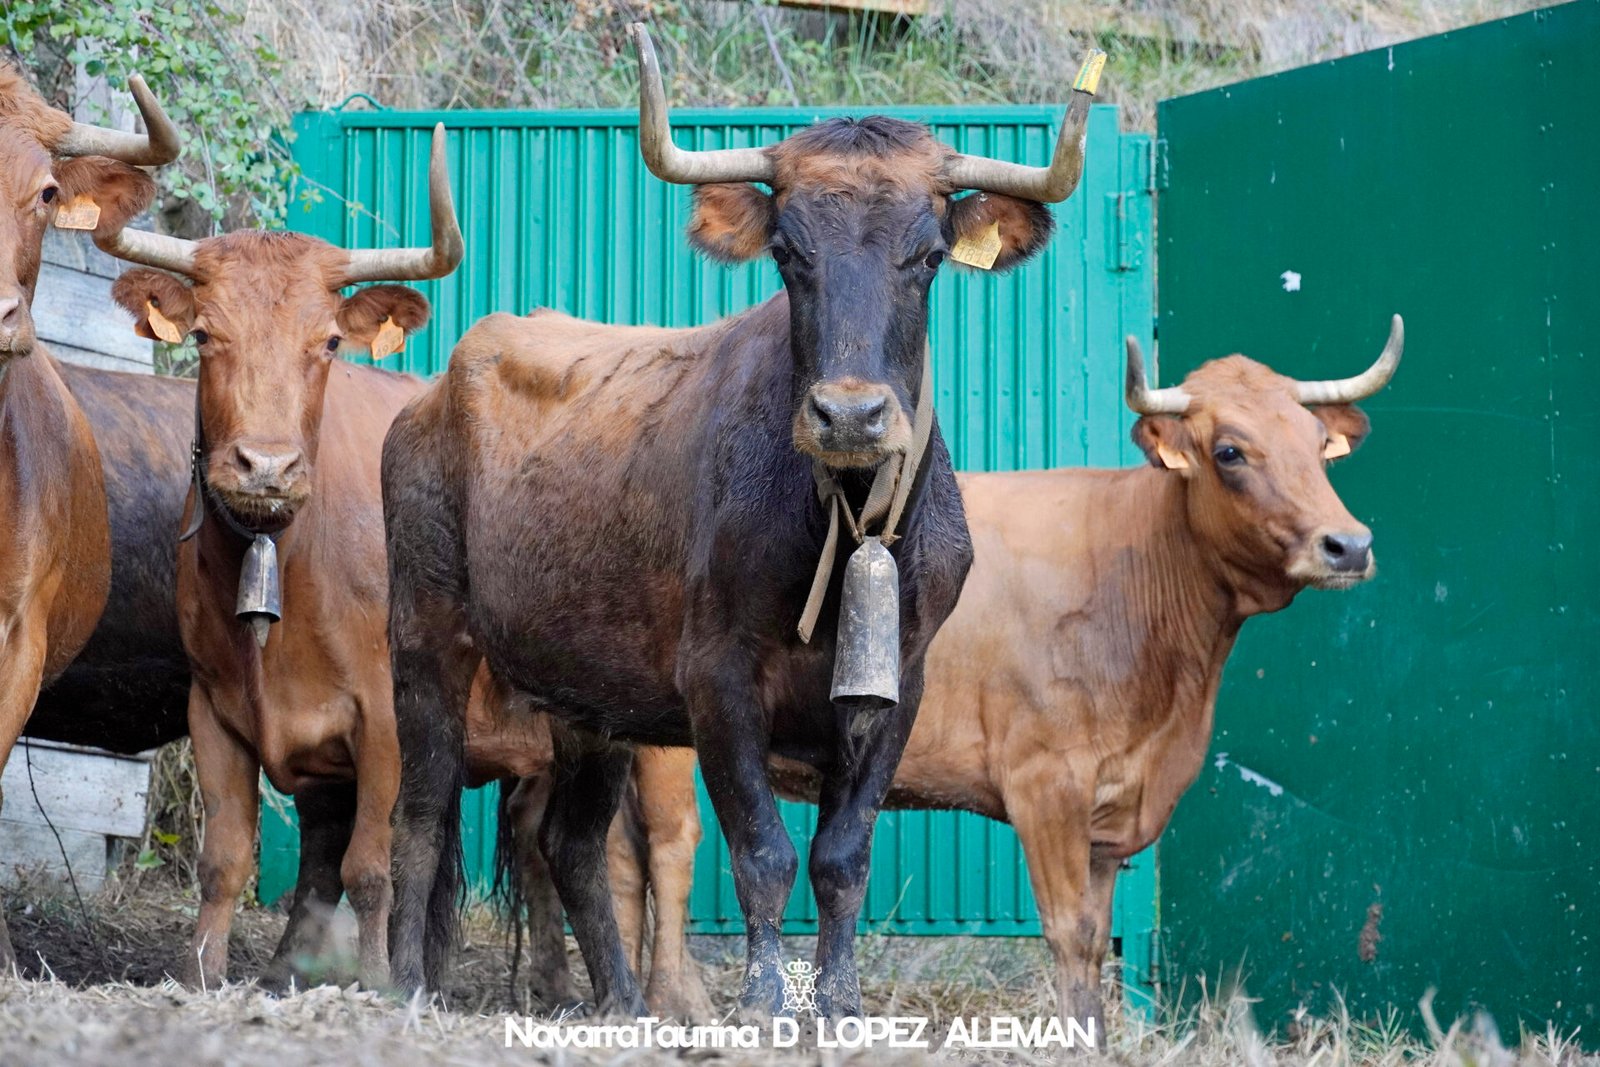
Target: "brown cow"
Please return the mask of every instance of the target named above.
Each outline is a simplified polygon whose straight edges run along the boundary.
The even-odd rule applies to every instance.
[[[1350,515],[1328,481],[1325,464],[1360,445],[1369,423],[1353,403],[1383,388],[1399,362],[1404,335],[1397,315],[1385,350],[1368,372],[1341,382],[1296,382],[1238,354],[1203,365],[1175,389],[1146,390],[1142,360],[1130,339],[1126,395],[1140,418],[1132,434],[1152,466],[1118,471],[1075,469],[959,476],[977,557],[960,602],[931,647],[923,706],[884,806],[896,809],[964,809],[1015,825],[1025,852],[1045,934],[1057,964],[1061,1010],[1069,1015],[1100,1017],[1099,975],[1109,942],[1112,886],[1121,860],[1154,842],[1204,762],[1223,666],[1245,619],[1286,607],[1303,588],[1347,589],[1374,574],[1370,531]],[[803,765],[782,760],[771,774],[781,793],[815,801],[819,781]],[[662,803],[693,796],[689,768],[678,768],[677,779],[658,782]],[[635,869],[613,876],[619,886],[645,881]],[[675,890],[687,877],[678,871],[667,885]]]
[[[16,70],[0,63],[0,204],[0,322],[0,545],[0,754],[2,769],[31,712],[42,684],[58,677],[89,638],[106,602],[110,570],[108,519],[100,459],[89,425],[63,382],[57,363],[37,345],[30,308],[40,267],[44,229],[52,223],[110,232],[144,209],[154,194],[154,182],[135,166],[168,163],[179,152],[176,132],[140,78],[130,84],[150,134],[132,135],[82,125],[42,102]],[[0,919],[0,974],[16,966],[9,937]]]
[[[257,772],[295,798],[302,826],[301,875],[288,923],[265,980],[279,985],[294,974],[297,959],[321,946],[330,910],[346,892],[359,920],[360,979],[370,987],[387,984],[390,813],[399,774],[385,631],[387,591],[378,492],[379,443],[394,414],[422,387],[418,379],[337,360],[341,349],[363,347],[383,356],[428,319],[428,303],[416,290],[394,285],[372,286],[343,298],[341,288],[361,281],[431,279],[453,271],[464,251],[452,204],[441,127],[434,132],[430,173],[433,241],[431,248],[348,252],[306,235],[246,231],[195,242],[126,230],[102,243],[113,255],[183,274],[192,284],[156,270],[133,270],[120,277],[113,292],[145,335],[190,333],[200,345],[197,470],[187,516],[197,535],[182,546],[177,566],[180,629],[193,674],[188,720],[207,816],[200,866],[202,904],[184,980],[203,987],[224,979],[233,909],[250,871],[258,807]],[[241,568],[258,535],[274,539],[282,577],[282,620],[265,632],[236,618]]]

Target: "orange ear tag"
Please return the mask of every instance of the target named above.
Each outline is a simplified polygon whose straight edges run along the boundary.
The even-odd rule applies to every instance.
[[[146,323],[154,337],[170,344],[181,344],[183,340],[183,334],[177,325],[163,315],[157,308],[153,301],[147,300],[145,308]]]
[[[98,224],[102,208],[87,194],[80,194],[58,209],[53,223],[58,229],[93,231]]]
[[[380,360],[403,350],[405,339],[405,331],[395,323],[392,317],[388,317],[379,328],[370,345],[372,359]]]
[[[999,222],[994,222],[974,237],[963,236],[956,241],[949,254],[952,260],[970,266],[986,270],[991,269],[996,261],[1003,247],[999,232]]]
[[[1323,458],[1329,460],[1336,459],[1350,454],[1351,450],[1347,437],[1341,433],[1335,432],[1330,432],[1328,441],[1323,451]]]
[[[1186,457],[1181,451],[1170,449],[1158,443],[1157,450],[1158,457],[1166,468],[1170,470],[1186,470],[1190,466]]]

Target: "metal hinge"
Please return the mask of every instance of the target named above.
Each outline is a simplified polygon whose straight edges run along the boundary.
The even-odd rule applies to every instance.
[[[1155,142],[1154,149],[1151,156],[1152,162],[1149,187],[1153,191],[1169,189],[1170,183],[1170,166],[1169,143],[1165,137],[1158,137]]]
[[[1110,269],[1117,272],[1132,271],[1140,265],[1140,250],[1135,238],[1134,227],[1129,217],[1132,206],[1129,202],[1131,198],[1143,194],[1133,193],[1106,193],[1108,246],[1107,261]]]
[[[1158,989],[1161,983],[1161,947],[1158,929],[1150,929],[1146,934],[1148,941],[1148,963],[1145,981],[1153,989]]]

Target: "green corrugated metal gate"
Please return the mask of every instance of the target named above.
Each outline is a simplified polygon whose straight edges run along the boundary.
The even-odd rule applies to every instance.
[[[1169,382],[1205,359],[1240,350],[1304,378],[1352,373],[1378,352],[1391,311],[1407,315],[1410,345],[1395,385],[1368,403],[1374,436],[1334,477],[1351,510],[1374,527],[1382,569],[1376,581],[1345,594],[1305,594],[1289,611],[1248,624],[1225,674],[1212,759],[1161,842],[1162,968],[1169,984],[1240,968],[1268,1026],[1301,1002],[1324,1009],[1336,988],[1360,1015],[1439,987],[1442,1017],[1481,1002],[1501,1018],[1593,1026],[1600,989],[1593,964],[1600,909],[1600,735],[1593,647],[1600,627],[1597,515],[1600,216],[1582,198],[1600,186],[1600,0],[1584,2],[1165,103],[1155,160],[1145,137],[1118,134],[1112,109],[1094,110],[1085,183],[1058,214],[1063,229],[1042,258],[1005,278],[949,273],[935,287],[932,333],[939,413],[958,465],[969,470],[1133,462],[1120,395],[1120,336],[1151,333],[1150,180],[1162,189],[1162,354]],[[450,280],[425,285],[437,317],[404,357],[407,370],[436,373],[455,338],[483,312],[546,305],[609,322],[703,323],[758,301],[777,286],[770,265],[731,270],[695,260],[682,238],[689,194],[646,177],[636,157],[634,114],[369,113],[306,116],[295,151],[310,179],[358,202],[354,211],[330,196],[294,226],[352,246],[423,241],[425,129],[446,120],[469,260]],[[1019,848],[1009,829],[965,814],[889,813],[880,820],[864,924],[897,932],[1035,934],[1039,930]],[[915,112],[956,148],[1042,163],[1059,111],[1025,108]],[[705,148],[771,142],[821,113],[789,111],[681,112],[683,143]],[[1156,880],[1145,855],[1120,885],[1116,919],[1135,986],[1151,976]],[[718,932],[739,926],[724,847],[703,801],[708,823],[692,903],[695,930]],[[281,820],[265,822],[263,895],[273,897],[293,879]],[[493,807],[482,799],[467,810],[473,867],[487,871]],[[791,930],[807,931],[815,915],[803,884],[790,905]],[[802,844],[815,813],[786,805],[784,816]]]
[[[770,263],[726,268],[692,255],[684,238],[690,191],[648,177],[637,154],[635,112],[451,112],[435,114],[362,111],[302,116],[294,151],[311,190],[325,190],[320,203],[293,215],[290,226],[354,248],[426,242],[426,138],[435,121],[445,121],[467,260],[451,278],[419,286],[434,303],[434,319],[399,359],[404,369],[425,375],[441,371],[456,338],[487,312],[549,306],[598,321],[689,326],[736,312],[774,293],[779,281]],[[934,287],[931,332],[939,416],[958,467],[984,470],[1086,464],[1114,466],[1132,461],[1117,353],[1126,332],[1150,339],[1152,326],[1150,139],[1118,132],[1115,109],[1099,106],[1092,111],[1085,177],[1076,195],[1057,210],[1060,232],[1043,255],[1006,277],[947,271]],[[942,813],[886,813],[879,822],[863,925],[903,933],[1037,935],[1039,926],[1019,845],[1009,828],[972,815]],[[933,124],[939,138],[961,150],[1045,164],[1061,114],[1057,107],[889,111]],[[703,148],[770,143],[835,111],[767,110],[675,111],[680,143]],[[691,905],[693,928],[701,933],[742,931],[724,843],[702,796],[706,828]],[[1131,981],[1143,981],[1153,926],[1154,874],[1150,857],[1140,856],[1119,890],[1118,931],[1127,945]],[[273,900],[294,881],[294,831],[271,811],[264,817],[262,897]],[[466,806],[468,864],[486,878],[494,838],[492,794],[481,790]],[[814,931],[815,907],[802,878],[787,913],[790,931]],[[784,805],[785,818],[803,849],[816,813],[806,805]]]
[[[1512,1035],[1516,1018],[1594,1029],[1600,992],[1600,727],[1595,642],[1600,633],[1600,419],[1600,222],[1592,199],[1600,184],[1600,5],[1591,0],[1166,103],[1159,114],[1161,345],[1168,381],[1207,358],[1238,349],[1301,377],[1351,373],[1378,353],[1391,311],[1405,314],[1409,345],[1393,386],[1368,403],[1373,436],[1333,477],[1351,509],[1374,528],[1379,577],[1350,593],[1305,594],[1288,612],[1248,624],[1225,673],[1212,759],[1161,841],[1161,920],[1169,979],[1242,965],[1263,1024],[1282,1024],[1298,1002],[1326,1008],[1336,987],[1359,1017],[1392,1002],[1406,1008],[1435,985],[1442,1020],[1481,1002]],[[1364,960],[1362,929],[1382,935]],[[1299,274],[1299,291],[1285,291],[1283,272]],[[1246,768],[1282,789],[1241,777]]]

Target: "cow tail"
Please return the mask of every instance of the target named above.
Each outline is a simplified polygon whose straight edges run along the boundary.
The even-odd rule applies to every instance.
[[[508,778],[498,781],[497,819],[491,899],[497,911],[511,926],[512,940],[510,967],[510,987],[514,1001],[525,931],[525,903],[516,840],[515,816],[511,809],[511,799],[518,779]]]
[[[462,761],[452,761],[452,782],[442,798],[443,806],[439,825],[441,834],[438,865],[429,898],[424,953],[427,982],[430,989],[442,989],[449,958],[457,944],[466,902],[465,885],[465,862],[461,824],[462,796],[465,785]]]

